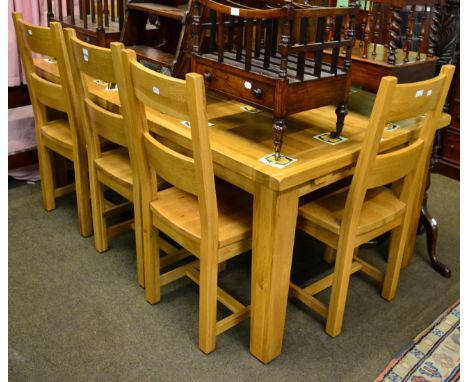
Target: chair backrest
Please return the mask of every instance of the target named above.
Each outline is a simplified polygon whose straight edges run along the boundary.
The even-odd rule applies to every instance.
[[[12,13],[21,59],[23,64],[31,100],[36,120],[39,125],[45,124],[48,120],[48,116],[47,107],[66,113],[68,115],[68,119],[73,139],[82,139],[80,129],[77,128],[76,117],[75,111],[71,102],[71,75],[70,68],[65,46],[62,28],[60,24],[56,22],[51,22],[49,27],[36,26],[25,22],[21,13],[17,12]],[[40,76],[37,72],[34,62],[34,58],[41,59],[56,60],[59,73],[60,82],[53,82]],[[47,57],[36,58],[40,55]]]
[[[361,150],[348,196],[342,222],[342,231],[349,230],[357,226],[357,222],[367,190],[381,186],[394,183],[403,179],[399,194],[401,200],[407,204],[413,203],[424,177],[429,153],[432,147],[437,122],[441,116],[442,110],[454,72],[454,66],[445,65],[438,76],[429,80],[413,83],[398,85],[396,77],[383,77],[381,82],[370,118],[367,133]],[[423,120],[420,130],[414,132],[414,138],[408,144],[391,151],[380,153],[379,149],[380,143],[386,124],[391,121],[405,120],[411,118]]]
[[[113,54],[119,53],[123,48],[123,44],[115,42],[114,53],[109,49],[89,44],[77,38],[75,30],[70,28],[65,28],[65,38],[69,54],[73,80],[78,97],[76,97],[76,109],[80,110],[88,144],[88,151],[92,152],[94,159],[101,154],[100,136],[120,146],[128,147],[128,131],[125,126],[122,114],[107,109],[100,104],[101,97],[96,97],[91,86],[96,81],[115,85],[117,81],[114,64]],[[105,84],[97,86],[104,92],[111,94],[112,90],[106,90]]]
[[[208,131],[204,82],[203,76],[195,73],[186,74],[186,81],[163,75],[153,71],[138,63],[134,51],[126,49],[122,51],[118,82],[121,87],[122,110],[132,137],[131,143],[134,147],[143,207],[150,201],[157,198],[156,175],[179,189],[198,197],[201,220],[202,238],[209,239],[211,243],[218,241],[218,214],[215,191],[213,166]],[[169,147],[158,140],[149,132],[145,108],[149,108],[173,117],[189,121],[191,125],[192,158]]]

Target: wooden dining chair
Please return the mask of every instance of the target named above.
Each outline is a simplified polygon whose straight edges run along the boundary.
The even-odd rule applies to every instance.
[[[326,319],[326,332],[333,337],[341,333],[350,275],[359,270],[382,284],[382,297],[392,301],[396,293],[402,258],[407,240],[411,216],[420,191],[433,141],[436,123],[440,116],[455,68],[447,64],[442,69],[439,76],[429,80],[407,84],[397,84],[396,77],[383,77],[369,121],[367,131],[350,186],[315,199],[306,196],[299,204],[298,228],[313,236],[336,251],[334,272],[305,287],[301,287],[291,282],[290,293]],[[410,142],[394,150],[381,152],[379,146],[386,123],[410,118],[421,121],[422,127],[414,132]],[[359,246],[389,231],[391,235],[387,266],[385,273],[357,256]],[[330,302],[328,306],[313,296],[331,286]]]
[[[160,300],[160,287],[186,275],[200,285],[199,318],[199,348],[206,353],[213,352],[216,344],[216,336],[250,316],[250,308],[243,305],[218,287],[218,266],[234,256],[242,254],[251,248],[252,199],[250,195],[221,181],[215,183],[210,145],[203,76],[192,73],[186,75],[186,80],[175,79],[152,71],[137,62],[135,51],[124,49],[122,55],[122,63],[118,75],[121,84],[123,113],[132,136],[136,161],[136,175],[140,183],[143,232],[144,263],[147,301],[154,304]],[[176,117],[175,123],[186,120],[191,122],[191,155],[182,150],[178,151],[175,146],[150,133],[145,108],[163,113],[169,124],[171,117]],[[161,275],[160,268],[164,261],[164,256],[160,259],[158,231],[163,232],[194,255],[198,259]],[[234,313],[217,322],[217,299]],[[173,186],[161,191],[155,183],[155,173]]]
[[[78,39],[74,29],[65,28],[65,39],[70,59],[72,74],[76,92],[76,109],[79,110],[86,137],[89,168],[90,187],[95,246],[97,251],[102,252],[108,250],[108,238],[129,230],[133,227],[135,232],[138,283],[144,288],[144,278],[140,208],[138,187],[134,187],[134,179],[132,167],[133,154],[129,143],[128,130],[118,107],[110,109],[104,99],[119,97],[115,57],[119,58],[124,45],[116,42],[112,44],[112,50],[89,44]],[[113,218],[118,221],[110,225],[110,220],[117,214],[125,213],[129,206],[134,215],[123,220]],[[125,201],[118,204],[105,195],[108,189],[122,196]],[[164,249],[171,253],[179,250],[164,240]],[[162,179],[158,187],[165,187]]]
[[[92,234],[92,225],[85,139],[78,119],[72,103],[73,91],[71,87],[71,78],[70,65],[66,52],[62,28],[59,23],[50,23],[50,27],[35,26],[24,21],[21,12],[12,13],[21,58],[23,65],[34,114],[43,206],[48,212],[56,208],[56,198],[75,191],[76,195],[79,224],[81,235],[86,237]],[[42,55],[41,60],[55,60],[58,68],[58,81],[54,82],[40,76],[36,70],[33,56]],[[59,171],[65,166],[54,166],[61,159],[54,154],[61,156],[62,162],[66,159],[73,162],[75,183],[64,186],[60,184]]]

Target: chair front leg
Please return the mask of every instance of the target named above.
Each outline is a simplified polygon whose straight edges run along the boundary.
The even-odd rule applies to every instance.
[[[217,250],[213,248],[202,252],[200,260],[200,291],[199,314],[199,347],[203,352],[207,354],[215,350],[216,344],[216,325],[217,303],[217,289],[218,267],[217,261],[214,260],[217,258]]]
[[[326,331],[330,336],[335,337],[341,333],[347,296],[352,263],[353,259],[354,249],[350,243],[345,243],[344,245],[338,248],[336,258],[331,294],[326,325]]]

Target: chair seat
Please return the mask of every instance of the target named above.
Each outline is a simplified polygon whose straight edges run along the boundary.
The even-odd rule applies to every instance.
[[[219,239],[218,237],[219,248],[221,248],[250,237],[251,233],[252,209],[252,196],[234,187],[223,182],[216,182],[216,188],[219,218]],[[174,187],[158,192],[158,199],[153,201],[150,205],[156,227],[158,218],[168,223],[183,235],[191,238],[194,242],[199,243],[201,235],[200,219],[198,203],[197,197]]]
[[[72,160],[72,151],[73,143],[71,131],[67,120],[55,120],[50,122],[49,122],[41,127],[41,132],[42,136],[46,141],[46,146],[52,146],[51,148],[58,151],[62,155],[71,160]]]
[[[360,216],[356,234],[361,235],[392,221],[403,215],[406,205],[397,198],[390,189],[383,187],[368,190]],[[304,218],[337,235],[339,235],[341,223],[343,216],[346,199],[348,195],[348,188],[346,188],[312,201],[307,202],[299,207],[299,216]]]
[[[95,160],[95,165],[98,171],[99,180],[116,191],[129,200],[133,200],[133,176],[132,169],[127,148],[119,147],[120,148],[110,150],[103,153],[101,157]]]

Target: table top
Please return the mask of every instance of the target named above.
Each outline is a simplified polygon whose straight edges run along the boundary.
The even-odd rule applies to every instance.
[[[283,168],[277,168],[261,162],[260,159],[274,152],[272,136],[273,115],[267,112],[250,113],[240,108],[245,104],[207,92],[207,113],[210,123],[210,136],[216,175],[221,174],[229,181],[252,193],[253,183],[258,183],[279,192],[300,187],[300,194],[306,193],[351,174],[367,129],[368,119],[375,95],[361,91],[354,91],[350,94],[348,107],[350,111],[346,118],[342,134],[347,140],[334,146],[313,138],[317,135],[335,130],[335,106],[327,106],[310,110],[287,117],[286,122],[287,129],[281,154],[293,158],[294,162]],[[148,109],[148,118],[151,123],[150,128],[157,134],[164,136],[185,147],[190,147],[190,128],[184,125],[177,119]],[[411,135],[421,124],[423,117],[396,122],[400,127],[392,131],[385,131],[381,143],[381,149],[385,150],[404,143],[410,139]],[[108,107],[115,107],[119,105],[118,92],[106,90],[104,86],[96,83],[90,79],[90,87],[97,97],[106,102]],[[438,123],[438,128],[446,126],[450,123],[450,115],[444,113]],[[51,65],[42,60],[39,64],[42,70],[55,74]]]
[[[221,166],[228,170],[233,170],[247,179],[264,185],[276,191],[283,191],[300,186],[302,194],[336,180],[334,176],[336,171],[341,172],[335,176],[344,177],[343,169],[349,168],[348,175],[352,172],[352,168],[356,161],[368,125],[368,115],[353,104],[361,103],[363,109],[362,94],[357,94],[350,98],[350,111],[345,120],[345,124],[342,134],[347,140],[336,145],[331,145],[313,138],[317,135],[335,130],[336,119],[334,106],[328,106],[296,114],[286,118],[287,131],[285,135],[282,154],[297,160],[284,168],[278,168],[262,163],[259,159],[273,152],[272,132],[273,116],[266,112],[251,114],[241,109],[244,105],[236,101],[227,100],[213,94],[207,94],[207,113],[210,121],[214,125],[210,127],[210,137],[215,165]],[[189,129],[176,120],[153,111],[148,111],[148,118],[152,123],[152,130],[185,146],[190,136]],[[385,150],[406,142],[414,131],[420,127],[423,117],[415,119],[396,122],[401,126],[393,131],[385,132],[381,144],[381,149]],[[451,121],[445,116],[439,122],[440,127],[445,126]],[[237,184],[246,189],[247,185]]]

